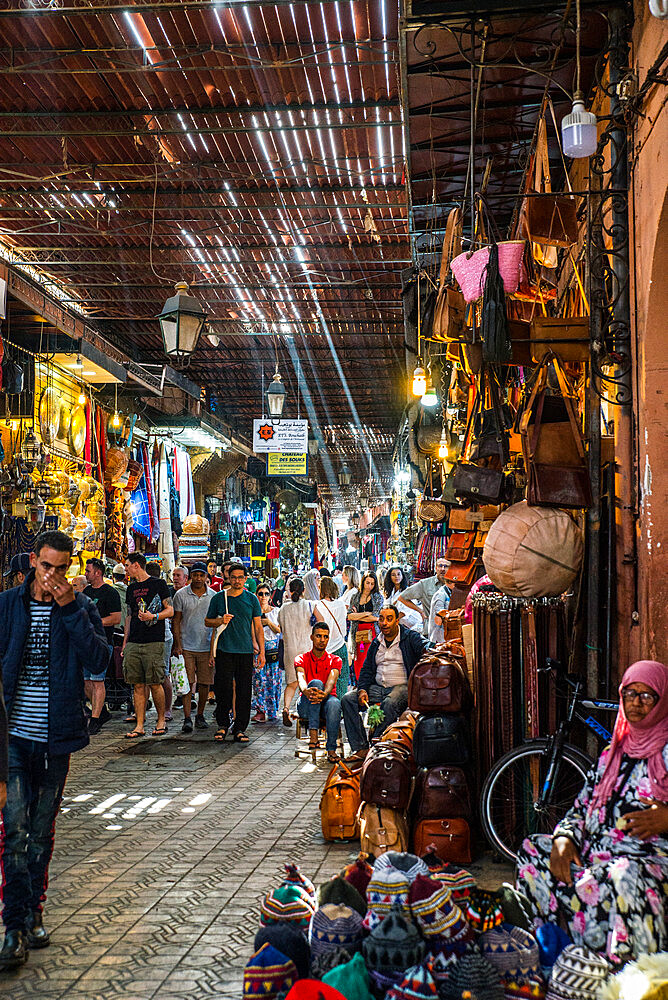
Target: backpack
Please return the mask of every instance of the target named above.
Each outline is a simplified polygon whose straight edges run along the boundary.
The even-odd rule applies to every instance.
[[[360,807],[358,815],[360,834],[360,846],[362,852],[377,857],[384,853],[391,851],[402,853],[408,851],[409,841],[409,832],[408,823],[405,815],[402,811],[369,803],[363,802]]]
[[[321,825],[324,839],[329,841],[353,839],[359,835],[359,827],[357,815],[360,805],[360,782],[359,777],[340,760],[331,770],[326,780],[320,803]]]
[[[423,713],[461,712],[466,710],[471,706],[472,698],[468,680],[462,668],[449,651],[436,649],[426,653],[411,673],[408,680],[408,704],[413,711]]]

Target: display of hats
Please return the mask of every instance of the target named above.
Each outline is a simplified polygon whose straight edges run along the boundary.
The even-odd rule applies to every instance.
[[[271,1000],[277,996],[279,992],[289,988],[299,977],[294,962],[268,943],[264,943],[250,958],[245,968],[243,980],[243,994],[244,1000]]]
[[[346,1000],[342,993],[333,987],[324,983],[320,980],[303,978],[297,981],[290,989],[286,995],[285,1000]]]
[[[601,1000],[665,1000],[668,996],[668,950],[652,954],[644,954],[628,964],[614,976],[610,976],[600,993]]]
[[[504,922],[504,916],[501,903],[496,892],[476,888],[466,901],[464,912],[467,920],[472,928],[478,932],[482,932],[493,929]]]
[[[410,888],[409,899],[410,911],[424,937],[438,936],[448,938],[453,934],[457,935],[465,922],[460,909],[452,900],[450,892],[441,881],[431,876],[419,875]]]
[[[428,962],[407,970],[400,984],[388,991],[386,995],[386,1000],[422,1000],[422,998],[432,998],[438,996],[438,987]]]
[[[310,948],[304,931],[294,923],[281,922],[261,927],[257,931],[254,941],[254,948],[257,952],[263,944],[268,943],[293,961],[301,978],[309,975],[310,967]]]
[[[316,891],[313,882],[306,876],[302,873],[298,865],[291,863],[286,863],[285,866],[286,875],[282,884],[298,884],[310,895],[314,902],[316,898]]]
[[[347,963],[334,968],[323,976],[323,982],[335,988],[348,1000],[373,1000],[370,990],[369,976],[362,956],[358,953]]]
[[[544,974],[549,978],[552,967],[560,954],[571,942],[567,934],[556,923],[548,922],[536,929],[536,938],[539,951],[540,964]]]
[[[340,874],[349,883],[359,892],[361,896],[365,897],[367,888],[373,873],[373,867],[367,860],[367,855],[362,854],[351,864],[345,867]]]
[[[343,965],[351,961],[353,955],[344,948],[338,947],[332,950],[323,952],[312,957],[311,962],[311,973],[314,978],[322,979],[325,974],[340,965]]]
[[[367,905],[365,900],[353,886],[340,875],[318,886],[316,895],[318,907],[328,903],[344,904],[354,909],[364,917],[367,912]]]
[[[372,930],[384,919],[394,906],[398,907],[410,916],[409,901],[410,882],[404,873],[393,867],[389,867],[379,870],[374,866],[373,875],[368,885],[366,894],[368,910],[363,924],[367,930]]]
[[[538,945],[534,937],[526,931],[518,927],[509,927],[505,925],[485,932],[481,935],[478,943],[482,953],[497,970],[502,979],[507,975],[520,971],[532,971],[539,974],[540,970]]]
[[[387,869],[396,869],[405,874],[411,884],[418,875],[426,875],[429,871],[428,867],[424,861],[416,855],[406,852],[396,852],[390,851],[380,855],[376,860],[374,866],[374,875]]]
[[[598,996],[599,991],[610,971],[611,966],[603,957],[585,947],[577,945],[568,945],[560,954],[553,967],[546,996],[548,1000],[595,1000]]]
[[[529,932],[533,931],[533,912],[531,904],[526,895],[508,883],[503,883],[497,894],[502,908],[505,922]]]
[[[388,914],[363,943],[363,953],[370,969],[376,969],[384,973],[403,970],[420,963],[426,950],[417,928],[398,906]]]
[[[343,904],[331,904],[326,904],[315,911],[311,920],[309,928],[309,941],[313,956],[342,947],[352,953],[358,950],[364,935],[363,920],[360,914],[355,910]]]
[[[458,959],[449,975],[439,985],[439,992],[440,1000],[461,1000],[466,991],[477,1000],[504,1000],[503,991],[498,974],[486,959],[477,951],[469,951]]]
[[[288,885],[284,884],[267,893],[261,904],[261,924],[265,925],[284,921],[292,922],[307,929],[315,908],[313,901],[306,891],[298,885]]]

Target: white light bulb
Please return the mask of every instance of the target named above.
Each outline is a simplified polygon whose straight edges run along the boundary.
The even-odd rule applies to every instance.
[[[588,158],[596,151],[598,140],[596,115],[591,112],[587,112],[581,95],[576,93],[571,113],[565,116],[561,124],[563,150],[564,154],[572,158]]]

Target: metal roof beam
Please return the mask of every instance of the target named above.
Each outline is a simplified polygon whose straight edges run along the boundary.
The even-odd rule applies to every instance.
[[[32,6],[28,8],[0,7],[0,17],[47,16],[54,17],[73,16],[86,17],[95,16],[101,13],[124,13],[129,10],[138,14],[173,11],[197,11],[214,10],[220,6],[220,0],[135,0],[129,7],[128,0],[87,0],[84,7],[73,3],[67,3],[63,0],[58,7],[46,7]],[[225,5],[229,10],[267,6],[267,0],[226,0]],[[300,7],[318,7],[321,3],[328,7],[339,0],[300,0]],[[278,7],[294,7],[294,0],[271,0],[271,5]],[[1,0],[6,5],[14,0]]]
[[[155,205],[155,211],[176,213],[224,210],[234,212],[275,212],[332,209],[345,209],[366,211],[368,209],[406,209],[406,202],[363,201],[307,202],[292,203],[275,201],[257,205],[246,203],[232,204],[219,202],[192,204],[175,203],[175,191],[172,196],[170,205]],[[118,202],[114,207],[104,203],[88,204],[69,203],[65,205],[0,205],[0,212],[14,212],[19,213],[47,211],[52,214],[72,211],[82,213],[101,212],[105,213],[144,212],[151,214],[154,210],[151,204],[141,203],[128,204],[122,200],[122,193],[112,192],[112,199]],[[178,219],[167,220],[181,227],[184,221],[181,215]],[[42,201],[48,200],[50,191],[38,196]],[[96,194],[96,189],[89,184],[90,194]],[[59,192],[59,198],[67,197],[67,193]],[[4,198],[6,194],[0,190],[0,198]],[[314,188],[312,193],[316,193],[318,189]],[[0,218],[0,222],[9,221]],[[17,198],[25,196],[18,194]]]
[[[198,185],[181,185],[178,177],[169,179],[161,170],[159,174],[158,196],[199,196],[225,194],[243,195],[247,194],[262,195],[270,192],[274,195],[279,194],[316,193],[322,195],[351,193],[363,191],[370,193],[405,191],[405,184],[388,181],[384,184],[366,185],[358,183],[330,185],[326,183],[310,184],[276,184],[272,181],[264,186],[261,177],[256,178],[258,183],[225,185],[204,177]],[[106,189],[112,185],[127,186],[133,195],[147,195],[152,199],[155,185],[139,186],[142,180],[128,181],[123,178],[105,179],[99,181],[104,187],[96,193],[111,193]],[[16,177],[3,180],[0,176],[0,196],[33,197],[37,192],[21,187],[6,188],[1,186],[7,183],[16,184]],[[94,178],[67,178],[67,186],[70,193],[78,193],[84,189],[93,192]],[[44,187],[44,179],[35,177],[34,181],[28,178],[25,183],[39,183],[41,197],[58,191],[64,196],[63,186],[56,187],[56,181],[51,181],[52,187]],[[18,163],[0,164],[0,169],[4,171],[23,169]],[[42,165],[49,169],[58,165]],[[215,186],[204,186],[210,183]]]
[[[355,100],[342,100],[338,102],[317,101],[313,102],[293,102],[281,104],[221,105],[202,107],[175,106],[162,108],[150,107],[122,109],[48,109],[40,108],[36,110],[0,110],[0,119],[31,119],[50,118],[61,121],[72,118],[93,119],[140,117],[160,117],[174,115],[234,115],[238,116],[267,113],[273,114],[355,110],[374,111],[378,108],[398,108],[400,103],[398,98],[386,97],[371,101]]]
[[[119,266],[140,266],[149,267],[148,259],[140,261],[124,259],[124,254],[148,251],[150,245],[146,242],[115,247],[108,242],[97,246],[86,246],[79,243],[71,244],[52,244],[45,246],[14,246],[7,248],[25,258],[12,263],[50,264],[65,266],[103,262],[95,259],[79,259],[78,254],[109,254],[113,251],[116,255],[104,262]],[[313,260],[307,260],[307,264],[316,264],[320,269],[324,266],[339,266],[371,263],[381,267],[390,262],[405,262],[407,247],[400,244],[349,247],[341,242],[318,240],[316,245],[303,247],[306,252],[318,255],[321,249],[334,249],[341,255],[329,258],[318,256]],[[153,245],[153,252],[176,250],[183,256],[176,260],[160,260],[160,266],[171,265],[213,266],[217,264],[229,265],[230,261],[223,255],[220,246],[203,242],[192,248],[178,242]],[[243,257],[232,264],[255,266],[259,263],[283,263],[301,268],[302,264],[292,257],[287,246],[285,255],[277,256],[277,246],[270,244],[241,243],[236,241],[232,244],[236,250],[272,253],[270,258]],[[206,250],[211,257],[206,262],[191,257],[193,250]],[[402,233],[395,236],[407,243],[407,234]],[[48,255],[60,253],[62,258],[48,259]]]
[[[295,125],[286,124],[264,124],[259,128],[253,125],[245,126],[190,126],[186,129],[180,126],[153,128],[100,128],[84,130],[61,126],[56,129],[31,129],[25,130],[3,129],[0,135],[0,139],[17,138],[54,138],[60,140],[61,138],[112,137],[116,138],[123,137],[137,138],[158,137],[165,135],[210,135],[243,134],[269,132],[291,132],[318,131],[326,127],[336,132],[353,130],[398,127],[402,124],[400,118],[387,121],[349,121],[326,125],[307,122],[301,122]]]

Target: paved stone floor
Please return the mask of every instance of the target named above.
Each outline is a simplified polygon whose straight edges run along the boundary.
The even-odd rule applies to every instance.
[[[259,898],[276,882],[286,860],[295,860],[316,883],[334,874],[356,854],[355,844],[328,844],[321,836],[318,805],[327,765],[294,758],[295,732],[276,726],[251,726],[252,742],[246,746],[213,743],[213,730],[181,737],[177,711],[169,737],[132,743],[122,740],[128,727],[118,720],[110,722],[89,748],[74,755],[57,829],[44,921],[53,937],[50,948],[31,953],[28,964],[16,973],[0,973],[0,994],[16,1000],[31,998],[84,1000],[152,1000],[197,1000],[208,997],[240,1000],[242,975],[258,922]],[[509,873],[507,867],[487,864],[471,866],[482,885],[497,886]]]

